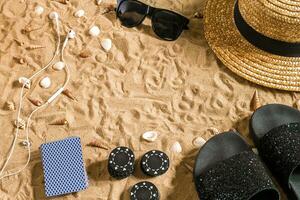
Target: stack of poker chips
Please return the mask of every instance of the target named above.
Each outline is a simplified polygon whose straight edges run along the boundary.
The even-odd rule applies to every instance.
[[[169,165],[169,159],[167,155],[163,152],[157,150],[153,150],[148,152],[142,157],[141,162],[141,167],[143,172],[149,176],[154,177],[159,176],[163,174],[168,171]]]
[[[133,186],[130,192],[130,200],[159,200],[159,192],[156,186],[152,183],[147,181],[143,181],[138,183]]]
[[[126,147],[117,147],[110,153],[108,161],[108,170],[111,176],[117,179],[123,179],[133,174],[134,170],[135,157],[133,151]]]

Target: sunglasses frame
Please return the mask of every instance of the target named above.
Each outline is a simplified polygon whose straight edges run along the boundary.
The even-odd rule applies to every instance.
[[[156,8],[148,5],[140,1],[136,0],[117,0],[117,5],[116,12],[117,18],[120,18],[119,13],[118,11],[122,3],[126,1],[129,2],[137,2],[147,7],[147,11],[144,15],[144,16],[139,23],[136,24],[131,26],[123,25],[128,28],[132,28],[140,25],[141,24],[142,24],[146,17],[152,18],[151,19],[151,23],[153,31],[155,32],[157,36],[163,39],[168,41],[172,41],[176,40],[180,36],[184,29],[185,30],[189,30],[188,23],[189,25],[189,19],[173,11],[168,10],[166,9]],[[171,13],[180,17],[181,31],[178,31],[178,33],[174,39],[169,39],[160,37],[159,35],[155,30],[154,24],[153,21],[153,16],[155,16],[155,14],[159,12],[164,12],[162,11]]]

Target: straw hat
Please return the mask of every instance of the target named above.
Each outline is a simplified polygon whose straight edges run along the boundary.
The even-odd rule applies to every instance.
[[[205,36],[209,44],[219,59],[229,68],[237,74],[252,82],[268,87],[292,91],[300,91],[300,1],[290,0],[208,0],[206,5],[204,22]]]

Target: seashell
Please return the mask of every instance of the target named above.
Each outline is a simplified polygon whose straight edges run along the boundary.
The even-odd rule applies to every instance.
[[[94,37],[97,37],[100,33],[101,32],[98,26],[92,26],[89,31],[89,34]]]
[[[108,52],[111,48],[112,46],[112,41],[109,39],[105,39],[101,41],[101,45],[104,50]]]
[[[65,63],[61,61],[58,62],[53,65],[53,69],[59,71],[63,70],[65,66]]]
[[[40,106],[43,104],[40,100],[37,100],[29,98],[27,99],[34,105],[39,107]]]
[[[179,142],[178,141],[174,143],[171,148],[171,151],[177,153],[181,153],[182,152],[182,148]]]
[[[194,14],[194,18],[201,19],[203,18],[203,15],[201,13],[197,12],[195,13]]]
[[[42,27],[33,27],[33,26],[29,24],[30,25],[27,25],[24,27],[25,28],[20,31],[24,34],[37,30],[41,28]]]
[[[47,77],[43,78],[40,82],[40,85],[41,87],[46,89],[50,87],[51,85],[51,81],[49,77]]]
[[[149,142],[153,142],[157,139],[158,135],[159,134],[155,131],[149,131],[145,132],[142,136],[143,139]]]
[[[45,48],[45,46],[37,45],[32,45],[25,48],[28,50],[33,50],[38,49]]]
[[[62,4],[66,4],[70,1],[68,0],[55,0],[58,2]]]
[[[57,120],[49,124],[50,125],[69,125],[68,121],[65,119],[59,119],[61,120]]]
[[[211,135],[216,135],[220,133],[220,130],[214,127],[211,127],[207,129],[213,134]]]
[[[196,137],[193,141],[193,145],[197,147],[202,147],[206,142],[206,140],[205,140],[201,137]]]
[[[26,63],[26,60],[24,58],[18,57],[14,57],[14,59],[16,59],[18,63],[22,64]]]
[[[20,41],[16,39],[14,39],[16,43],[20,46],[24,46],[26,44],[22,41]]]
[[[102,0],[96,0],[96,4],[99,5],[102,3]]]
[[[35,11],[34,11],[37,15],[41,15],[44,11],[44,8],[42,6],[38,5],[35,7]]]
[[[19,120],[15,120],[14,123],[15,127],[19,129],[23,129],[24,130],[26,126],[26,123],[23,119],[19,118]]]
[[[85,15],[85,11],[81,9],[77,11],[74,13],[75,18],[76,17],[79,18],[84,16]]]
[[[87,144],[87,146],[93,147],[97,147],[105,150],[109,150],[109,148],[105,146],[103,146],[100,142],[96,141],[93,141]]]
[[[86,49],[87,50],[84,50],[78,55],[82,58],[87,58],[91,56],[92,56],[92,52],[90,50]]]
[[[12,111],[16,109],[15,104],[15,103],[11,101],[7,101],[4,106],[5,109],[8,110]]]
[[[75,96],[72,94],[70,90],[66,89],[61,93],[65,95],[72,100],[76,100]]]
[[[25,88],[30,89],[31,84],[29,79],[25,77],[20,77],[19,80],[18,80],[22,87],[25,83]]]
[[[25,140],[21,142],[20,141],[20,145],[25,146],[23,147],[28,147],[32,146],[32,142]]]
[[[256,89],[251,100],[250,105],[250,109],[251,111],[255,111],[262,106],[260,102],[259,95],[258,96],[258,92]]]

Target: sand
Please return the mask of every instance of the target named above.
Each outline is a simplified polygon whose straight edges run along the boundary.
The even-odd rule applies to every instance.
[[[72,27],[77,33],[76,39],[70,41],[66,50],[66,59],[71,68],[71,81],[68,87],[78,101],[72,100],[64,95],[55,100],[50,106],[34,115],[30,133],[32,144],[32,157],[28,168],[18,175],[2,180],[0,187],[0,200],[45,199],[39,147],[44,142],[62,139],[69,136],[78,136],[82,138],[84,158],[89,178],[90,185],[88,189],[79,193],[60,197],[55,199],[109,200],[128,199],[130,187],[139,181],[144,180],[152,181],[159,188],[162,200],[186,200],[197,199],[191,172],[188,166],[192,167],[198,149],[192,142],[195,137],[200,136],[207,140],[215,134],[215,130],[224,131],[234,127],[252,143],[248,133],[248,123],[251,112],[249,103],[256,88],[259,92],[262,103],[283,103],[289,105],[294,103],[291,92],[284,92],[255,85],[235,75],[218,61],[208,46],[203,35],[203,20],[193,18],[193,14],[197,11],[201,13],[205,2],[197,0],[175,0],[145,1],[150,4],[180,12],[191,19],[190,30],[183,33],[181,37],[174,42],[167,42],[157,39],[150,26],[149,20],[137,28],[129,29],[121,26],[114,13],[100,14],[115,1],[105,0],[99,6],[92,0],[71,0],[66,5],[56,1],[18,0],[0,0],[0,7],[0,125],[1,129],[0,152],[2,164],[12,142],[15,129],[12,123],[16,117],[16,111],[7,110],[5,105],[8,101],[18,103],[20,88],[16,82],[20,76],[29,76],[48,62],[53,55],[56,39],[54,27],[47,15],[54,10],[60,13],[62,36]],[[165,175],[155,178],[148,178],[142,174],[138,167],[134,176],[119,182],[110,178],[106,169],[109,150],[85,146],[95,140],[111,149],[119,145],[124,145],[133,149],[138,159],[145,152],[152,149],[162,150],[170,156],[171,167]],[[30,91],[25,94],[28,98],[46,101],[64,81],[66,73],[54,71],[51,68],[35,79]],[[15,169],[26,163],[27,150],[18,144],[8,169]],[[141,140],[143,132],[153,130],[159,133],[157,141],[150,143]],[[38,83],[44,76],[49,76],[53,83],[50,89],[41,89]],[[110,38],[113,43],[112,49],[107,53],[100,47],[100,40]],[[102,33],[95,39],[88,35],[88,29],[94,25],[100,26]],[[26,118],[35,107],[26,97],[22,116]],[[177,141],[182,145],[183,152],[175,153],[170,151],[171,146]],[[61,119],[67,119],[70,126],[54,126],[48,124]],[[46,9],[40,17],[34,14],[35,5],[41,5]],[[78,19],[72,14],[79,9],[85,9],[85,17]],[[93,53],[88,59],[79,57],[80,52],[87,49]],[[41,45],[47,48],[26,51],[26,45]],[[21,33],[27,24],[35,30],[26,33]],[[26,136],[22,130],[17,144]],[[24,58],[25,64],[20,64],[18,58]],[[22,47],[15,40],[26,43]]]

